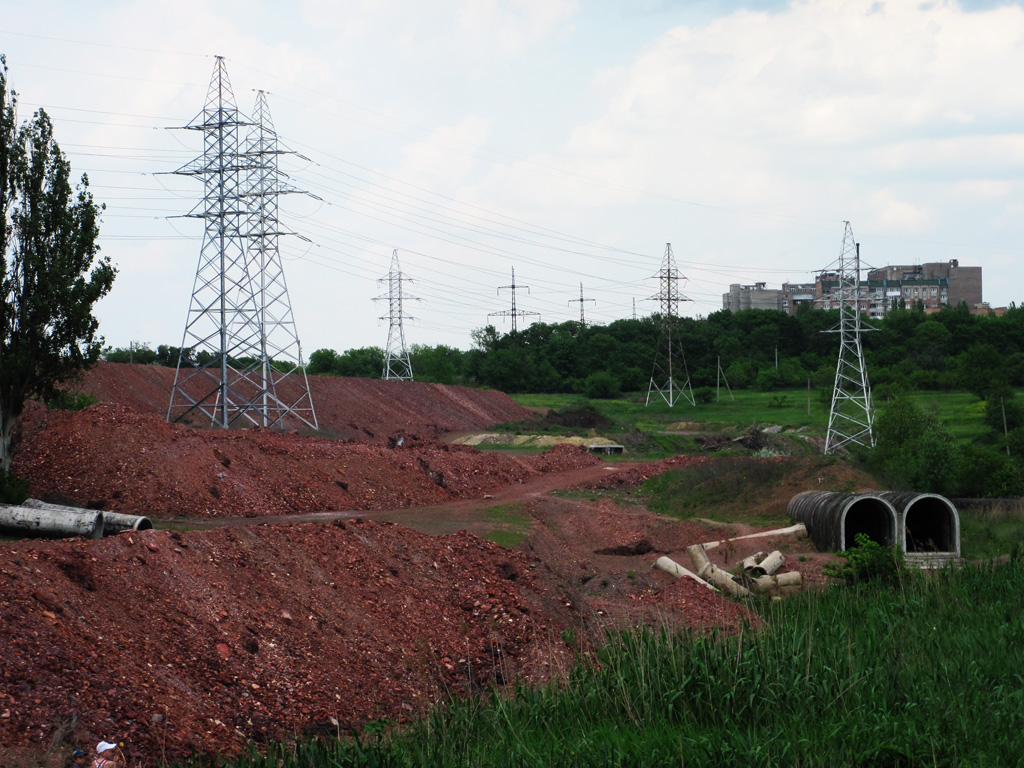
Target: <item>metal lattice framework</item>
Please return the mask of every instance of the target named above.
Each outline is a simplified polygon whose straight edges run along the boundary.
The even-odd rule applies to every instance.
[[[862,327],[860,307],[861,301],[859,243],[855,242],[851,225],[846,221],[842,249],[835,267],[837,282],[833,302],[838,304],[840,315],[839,325],[827,332],[837,332],[841,338],[824,453],[831,453],[843,446],[853,443],[865,446],[874,446],[873,411],[870,388],[861,342],[861,331],[873,329]]]
[[[403,301],[420,299],[404,294],[403,282],[411,282],[410,278],[404,276],[400,267],[397,248],[393,253],[389,274],[385,277],[378,279],[379,283],[388,283],[388,293],[374,299],[376,301],[388,301],[389,314],[378,319],[389,321],[389,330],[382,379],[413,380],[413,373],[404,334],[403,319],[414,319],[404,313]]]
[[[679,291],[679,281],[687,279],[680,275],[675,263],[671,243],[667,243],[660,271],[655,276],[659,281],[659,293],[648,299],[658,301],[661,321],[661,332],[645,405],[650,405],[652,393],[657,392],[670,407],[674,407],[680,396],[690,404],[695,405],[682,347],[677,328],[678,302],[690,300]],[[681,373],[682,385],[677,379]]]
[[[531,316],[536,316],[539,320],[540,314],[539,312],[517,309],[516,296],[517,289],[524,288],[529,292],[529,286],[517,285],[515,281],[514,266],[511,271],[512,275],[512,281],[510,285],[498,287],[497,292],[500,297],[501,290],[511,290],[511,309],[498,311],[489,313],[488,317],[500,316],[503,317],[511,317],[512,329],[512,333],[516,333],[517,329],[517,318]]]
[[[222,56],[217,58],[204,109],[186,128],[204,133],[204,154],[175,172],[203,179],[204,199],[187,216],[204,219],[205,230],[167,418],[176,421],[199,421],[225,428],[237,424],[284,427],[290,418],[315,429],[317,424],[279,254],[278,195],[294,190],[283,183],[277,160],[281,153],[263,92],[257,98],[257,122],[246,118],[237,108]]]
[[[580,295],[579,299],[568,300],[568,304],[579,303],[580,307],[580,326],[586,326],[584,307],[585,302],[593,302],[596,304],[596,299],[585,299],[584,296],[583,284],[581,281],[580,286]]]

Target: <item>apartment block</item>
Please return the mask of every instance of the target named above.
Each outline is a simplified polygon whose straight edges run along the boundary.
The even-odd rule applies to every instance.
[[[982,267],[962,267],[956,259],[945,262],[888,266],[870,270],[859,285],[859,298],[863,313],[873,317],[880,317],[894,305],[915,306],[919,301],[929,313],[948,305],[955,306],[964,301],[970,309],[986,310],[982,296]],[[775,309],[794,315],[800,305],[809,303],[818,308],[831,309],[838,308],[838,275],[834,272],[821,272],[814,283],[784,283],[781,289],[768,289],[765,282],[751,285],[733,284],[723,298],[723,308],[736,311],[744,309]]]

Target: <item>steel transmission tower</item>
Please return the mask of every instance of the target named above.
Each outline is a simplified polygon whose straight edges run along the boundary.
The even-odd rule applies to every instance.
[[[859,243],[855,242],[850,223],[846,221],[842,249],[836,266],[837,286],[833,300],[839,304],[840,318],[839,326],[828,331],[840,333],[840,346],[824,453],[831,453],[850,443],[868,446],[874,445],[873,422],[873,408],[866,366],[860,338],[862,330],[874,330],[862,328],[860,307],[861,301]]]
[[[672,408],[680,397],[695,405],[682,347],[676,327],[678,302],[690,300],[679,292],[679,280],[685,280],[676,267],[671,245],[667,243],[661,268],[655,276],[659,281],[659,293],[649,299],[658,301],[662,327],[645,405],[649,405],[652,393],[657,392]],[[682,386],[677,380],[681,376]]]
[[[204,110],[185,128],[204,132],[204,155],[175,172],[204,179],[204,199],[187,215],[205,220],[205,231],[167,418],[179,422],[199,417],[225,429],[239,422],[260,426],[284,426],[288,416],[315,429],[317,425],[276,242],[282,233],[278,221],[278,195],[293,190],[284,184],[276,162],[280,152],[263,93],[257,97],[257,122],[249,120],[237,110],[222,56],[217,58]],[[275,362],[287,370],[277,370]]]
[[[388,283],[388,293],[374,299],[376,301],[388,301],[389,314],[378,319],[389,321],[389,330],[382,379],[413,380],[413,373],[404,335],[403,318],[415,319],[403,313],[403,300],[420,300],[415,297],[405,295],[402,286],[403,281],[411,281],[401,273],[397,249],[394,249],[389,274],[385,277],[378,279],[379,283]]]
[[[514,266],[512,269],[512,281],[511,285],[505,286],[501,286],[497,289],[499,297],[501,289],[511,289],[511,309],[488,313],[488,317],[499,316],[510,316],[512,319],[512,333],[516,333],[517,329],[517,318],[521,317],[534,316],[540,317],[540,313],[534,311],[518,310],[516,302],[516,291],[520,288],[525,288],[529,293],[529,286],[517,285],[515,281]]]
[[[596,300],[592,299],[584,299],[583,285],[581,281],[580,286],[580,299],[567,300],[569,304],[576,303],[580,303],[580,322],[581,326],[586,326],[584,310],[584,302],[594,302],[596,305]]]

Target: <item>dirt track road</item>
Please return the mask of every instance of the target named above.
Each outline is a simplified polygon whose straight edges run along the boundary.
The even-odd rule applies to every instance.
[[[479,534],[481,530],[493,528],[493,522],[483,519],[480,513],[490,508],[522,502],[541,497],[554,490],[574,488],[584,484],[598,482],[614,474],[641,467],[637,462],[606,462],[585,467],[546,473],[500,488],[476,498],[457,500],[438,504],[370,511],[350,510],[318,512],[305,514],[273,515],[254,517],[180,518],[169,521],[155,521],[158,527],[179,527],[205,529],[271,524],[322,522],[358,518],[397,523],[434,536],[463,530]]]

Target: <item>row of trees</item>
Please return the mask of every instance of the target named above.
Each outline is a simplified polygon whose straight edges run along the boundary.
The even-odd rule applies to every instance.
[[[473,348],[465,351],[446,346],[413,345],[409,354],[417,380],[490,386],[512,392],[587,392],[598,384],[616,391],[639,391],[648,385],[661,328],[659,317],[619,320],[605,326],[584,326],[577,322],[554,324],[536,323],[517,333],[500,333],[491,325],[473,332]],[[973,316],[964,305],[928,315],[921,309],[896,309],[871,324],[876,328],[862,336],[870,379],[882,395],[893,389],[965,389],[982,395],[993,386],[1024,386],[1024,309],[1014,307],[1003,315]],[[720,311],[703,318],[679,318],[677,330],[693,387],[714,386],[722,374],[731,387],[767,390],[811,384],[827,388],[833,382],[839,335],[827,332],[838,324],[838,312],[804,309],[795,316],[772,310]],[[384,351],[376,346],[344,351],[316,350],[308,362],[309,373],[378,377],[383,369]]]

